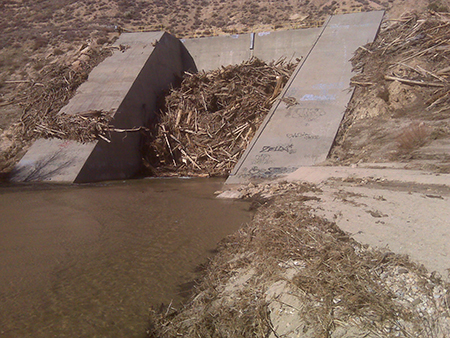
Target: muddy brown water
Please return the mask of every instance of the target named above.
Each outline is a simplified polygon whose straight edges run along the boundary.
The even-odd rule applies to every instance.
[[[149,307],[172,302],[176,307],[182,302],[185,288],[198,274],[197,266],[206,262],[220,240],[236,230],[252,217],[247,203],[214,199],[213,193],[221,188],[222,180],[172,179],[147,179],[85,186],[48,186],[0,187],[0,337],[145,337]]]

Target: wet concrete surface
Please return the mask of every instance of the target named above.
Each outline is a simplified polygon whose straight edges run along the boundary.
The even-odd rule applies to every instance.
[[[177,307],[183,299],[184,286],[198,276],[196,268],[210,257],[220,240],[251,219],[248,203],[214,199],[213,191],[220,190],[223,180],[212,180],[151,179],[78,186],[46,186],[0,187],[0,337],[145,337],[149,307],[172,302]]]

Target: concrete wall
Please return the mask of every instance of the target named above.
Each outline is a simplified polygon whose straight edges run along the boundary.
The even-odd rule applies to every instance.
[[[158,98],[172,83],[177,82],[184,71],[209,70],[232,64],[238,64],[254,55],[268,62],[284,57],[303,59],[283,91],[282,97],[297,102],[294,106],[281,99],[277,101],[255,137],[229,178],[228,183],[240,183],[256,177],[269,178],[293,171],[301,166],[314,164],[324,160],[331,146],[351,92],[345,90],[348,86],[351,75],[350,57],[356,48],[372,40],[376,35],[383,13],[373,12],[333,16],[323,28],[319,28],[194,39],[180,41],[167,33],[159,32],[122,34],[115,45],[122,47],[92,71],[87,82],[80,86],[76,94],[60,113],[75,114],[92,110],[114,111],[113,125],[117,128],[126,129],[151,125],[155,118],[155,109]],[[52,139],[35,142],[16,168],[13,180],[21,181],[31,180],[65,182],[89,182],[105,180],[130,178],[141,169],[141,136],[139,132],[117,133],[110,134],[110,143],[103,140],[83,144],[73,141]]]
[[[181,40],[195,61],[198,70],[210,71],[224,66],[235,64],[239,64],[246,60],[250,59],[251,55],[250,46],[250,34],[236,34],[236,35],[212,37],[185,39]]]
[[[312,28],[310,29],[304,29],[270,32],[263,32],[251,34],[244,34],[225,36],[185,39],[181,40],[194,59],[198,69],[206,71],[217,69],[223,66],[238,64],[250,59],[252,56],[257,57],[266,62],[276,61],[285,56],[286,60],[305,57],[316,40],[321,30],[320,28]]]
[[[307,56],[313,45],[316,41],[322,29],[320,28],[312,28],[308,29],[291,30],[270,32],[264,32],[256,33],[255,35],[254,56],[266,62],[276,61],[284,57],[287,61],[291,60],[295,61],[296,58],[302,59]]]
[[[180,79],[184,70],[196,72],[196,68],[192,58],[181,43],[170,34],[164,33],[148,59],[120,105],[111,123],[118,128],[127,129],[142,126],[149,126],[155,122],[155,109],[159,96],[169,89],[170,85]],[[142,162],[141,157],[141,135],[138,131],[130,133],[111,133],[111,144],[100,139],[74,182],[89,182],[94,180],[105,180],[131,177],[141,169]]]

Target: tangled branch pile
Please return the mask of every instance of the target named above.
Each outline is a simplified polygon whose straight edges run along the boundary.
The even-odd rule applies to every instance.
[[[429,12],[422,14],[406,14],[399,19],[385,22],[375,41],[358,49],[352,60],[354,68],[361,72],[350,81],[356,88],[340,127],[330,158],[341,164],[348,164],[362,162],[384,162],[403,161],[417,169],[434,170],[447,173],[450,169],[450,157],[437,148],[441,138],[450,138],[450,131],[448,124],[450,114],[450,14]],[[410,142],[403,136],[412,134],[417,125],[423,125],[427,133],[419,133],[406,148],[404,144]]]
[[[112,118],[112,113],[103,111],[90,111],[83,113],[79,113],[75,115],[61,114],[42,115],[38,113],[32,114],[26,114],[21,117],[19,126],[22,130],[22,134],[31,139],[39,137],[48,138],[56,138],[76,140],[82,142],[93,141],[99,137],[108,140],[104,135],[108,134],[110,127],[109,123]]]
[[[447,104],[450,100],[450,69],[448,60],[450,56],[450,16],[440,13],[431,13],[425,15],[409,14],[397,20],[380,33],[375,42],[359,49],[352,60],[355,69],[363,72],[352,79],[352,84],[356,86],[383,87],[386,82],[397,81],[403,84],[422,87],[429,95],[425,108],[429,111],[434,108],[440,106],[443,110],[447,110]]]
[[[20,155],[33,140],[40,137],[48,138],[53,137],[76,140],[82,142],[90,141],[107,134],[111,117],[109,112],[97,112],[93,114],[81,114],[74,116],[62,114],[58,115],[59,110],[68,103],[75,93],[76,89],[86,80],[90,71],[108,56],[111,55],[111,49],[103,48],[91,48],[87,53],[90,61],[81,64],[76,71],[66,64],[51,64],[43,68],[38,79],[29,81],[22,84],[15,101],[20,102],[23,112],[18,123],[12,126],[8,132],[11,142],[10,146],[0,153],[0,173],[10,171]]]
[[[72,116],[58,113],[61,108],[66,105],[77,89],[87,78],[90,70],[112,53],[109,49],[89,49],[89,63],[86,63],[76,71],[67,66],[62,65],[45,69],[39,82],[33,83],[27,90],[27,98],[23,113],[18,124],[18,132],[24,141],[30,141],[39,137],[55,137],[76,140],[82,142],[90,141],[97,138],[98,134],[104,134],[108,126],[111,114],[104,112],[87,112]]]
[[[256,58],[254,58],[239,65],[226,66],[214,71],[187,75],[179,89],[175,89],[166,97],[165,110],[162,114],[156,137],[147,150],[146,158],[150,165],[163,171],[176,171],[180,174],[195,174],[226,175],[241,156],[281,90],[295,68],[296,63],[286,63],[284,59],[268,64]]]

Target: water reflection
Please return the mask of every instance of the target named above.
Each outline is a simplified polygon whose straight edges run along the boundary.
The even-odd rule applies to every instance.
[[[88,186],[51,186],[0,188],[0,337],[144,337],[149,306],[172,301],[176,304],[181,300],[178,286],[195,278],[194,268],[203,262],[221,239],[234,231],[251,217],[246,203],[214,199],[213,192],[221,188],[222,180],[188,180],[167,179],[163,180],[140,180]]]

